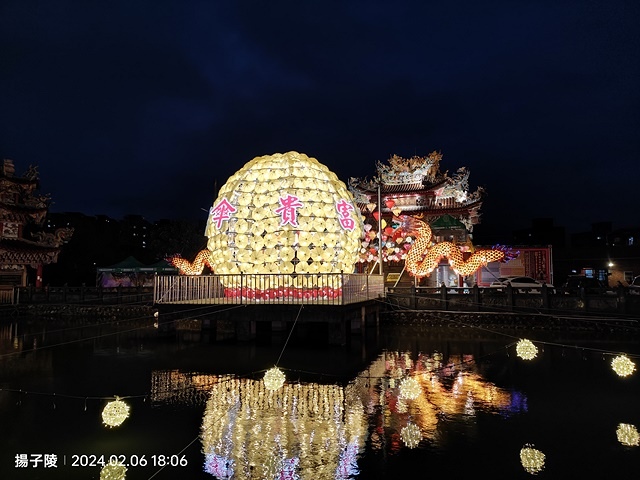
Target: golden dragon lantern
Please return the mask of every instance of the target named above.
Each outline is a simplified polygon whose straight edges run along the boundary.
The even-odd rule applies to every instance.
[[[215,274],[221,274],[221,281],[228,289],[227,295],[272,296],[292,296],[313,295],[334,297],[340,294],[342,285],[342,273],[352,273],[357,260],[363,229],[361,214],[345,184],[323,164],[304,154],[292,151],[253,158],[227,180],[209,211],[205,234],[208,238],[207,249],[200,252],[193,263],[181,258],[174,258],[170,261],[185,275],[200,275],[207,264]],[[236,291],[236,284],[226,277],[235,274],[249,274],[243,287],[247,291]],[[274,282],[266,283],[256,274],[275,276]]]
[[[431,229],[428,224],[414,217],[402,215],[397,218],[400,223],[400,229],[411,235],[415,238],[406,254],[405,267],[410,274],[419,278],[429,276],[433,270],[437,268],[442,259],[446,258],[449,264],[457,274],[467,276],[491,262],[506,262],[518,256],[519,252],[507,247],[497,245],[490,249],[475,249],[468,258],[464,258],[460,246],[454,243],[445,241],[437,243],[433,241]]]

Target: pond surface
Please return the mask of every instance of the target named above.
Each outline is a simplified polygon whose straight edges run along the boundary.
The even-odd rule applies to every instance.
[[[114,470],[109,476],[102,466],[111,458],[128,463],[125,479],[277,478],[282,479],[376,479],[443,475],[449,478],[616,478],[627,478],[640,467],[637,432],[640,427],[640,372],[622,378],[611,369],[611,360],[623,351],[637,364],[640,346],[637,335],[542,332],[435,329],[395,326],[368,330],[365,338],[353,337],[349,346],[334,347],[294,335],[286,345],[284,336],[243,343],[213,343],[199,333],[187,332],[171,337],[160,337],[150,318],[87,327],[67,322],[22,319],[0,323],[0,479],[75,479],[123,478]],[[129,406],[129,415],[120,426],[109,428],[103,424],[102,409],[117,396]],[[280,359],[277,366],[286,374],[286,384],[276,391],[267,390],[261,377]],[[526,336],[538,349],[536,358],[526,361],[516,355],[516,342]]]

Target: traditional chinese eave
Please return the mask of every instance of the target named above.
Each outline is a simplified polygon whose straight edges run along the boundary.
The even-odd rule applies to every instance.
[[[56,263],[61,247],[48,245],[23,239],[14,239],[2,238],[0,241],[0,265],[32,265]]]
[[[39,179],[35,178],[20,177],[4,175],[0,173],[0,185],[5,184],[13,184],[18,185],[22,188],[29,187],[29,189],[34,189],[38,187],[39,183]]]
[[[47,205],[38,205],[36,206],[20,204],[13,204],[4,202],[0,202],[0,220],[16,222],[22,223],[33,222],[40,224],[47,214]]]

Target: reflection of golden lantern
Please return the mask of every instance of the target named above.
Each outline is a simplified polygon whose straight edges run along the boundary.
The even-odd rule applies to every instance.
[[[112,427],[120,426],[129,415],[129,406],[124,402],[117,397],[115,400],[108,403],[103,410],[102,415],[103,421],[107,426]]]
[[[544,468],[545,456],[542,452],[534,448],[530,445],[525,445],[520,452],[520,457],[522,465],[528,473],[535,474],[539,472]]]
[[[358,388],[353,382],[344,387],[339,385],[287,383],[278,391],[269,391],[262,381],[218,376],[211,384],[211,393],[205,409],[201,430],[202,449],[205,456],[205,471],[218,478],[233,478],[237,480],[287,478],[312,478],[317,479],[352,478],[348,473],[357,467],[358,454],[363,451],[368,432],[366,416]]]
[[[101,470],[100,475],[100,480],[124,480],[126,477],[126,473],[127,469],[122,463],[114,462],[115,463],[110,462],[104,466]]]
[[[614,358],[611,363],[612,368],[619,376],[624,377],[631,375],[635,370],[635,363],[629,359],[626,355],[619,355]]]
[[[264,382],[265,386],[268,390],[275,391],[280,389],[284,385],[285,379],[285,375],[281,370],[276,367],[273,367],[267,371],[264,376]]]
[[[420,385],[414,377],[408,377],[403,379],[399,387],[400,393],[400,397],[405,399],[414,400],[420,395],[421,389]]]
[[[618,441],[622,444],[626,446],[640,446],[640,436],[635,426],[630,424],[622,423],[618,425],[616,433]]]
[[[401,429],[401,438],[406,446],[410,448],[414,448],[418,445],[422,438],[422,435],[420,429],[415,423],[409,423]]]
[[[526,339],[521,339],[517,344],[516,348],[516,352],[519,357],[525,360],[531,360],[537,356],[538,349],[530,340]]]

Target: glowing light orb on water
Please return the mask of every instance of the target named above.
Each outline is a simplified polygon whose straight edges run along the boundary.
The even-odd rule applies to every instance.
[[[544,467],[545,459],[545,455],[540,451],[527,444],[521,449],[520,454],[521,463],[524,468],[528,473],[535,474],[540,472]]]
[[[419,443],[422,439],[422,434],[419,427],[413,423],[409,423],[400,430],[401,438],[405,445],[410,448],[415,448]]]
[[[104,466],[101,470],[100,475],[100,480],[124,480],[126,477],[127,468],[123,464],[116,462],[110,462]]]
[[[611,364],[612,368],[619,376],[624,377],[631,375],[635,370],[635,363],[629,359],[626,355],[618,355],[612,360]]]
[[[408,377],[403,379],[399,386],[400,392],[400,397],[405,399],[412,400],[416,399],[420,395],[421,389],[420,385],[414,377]]]
[[[530,360],[534,359],[537,355],[538,349],[530,340],[526,339],[521,339],[517,344],[516,348],[516,352],[519,357],[525,360]]]
[[[102,415],[103,422],[110,427],[116,427],[121,425],[129,416],[129,406],[117,397],[115,400],[108,403],[103,410]]]
[[[283,372],[279,369],[276,366],[266,371],[263,380],[266,388],[271,391],[275,391],[280,389],[284,384],[285,380],[285,376]]]
[[[637,429],[634,425],[622,423],[618,425],[616,432],[617,438],[620,443],[626,446],[640,446],[640,437],[639,433]]]

